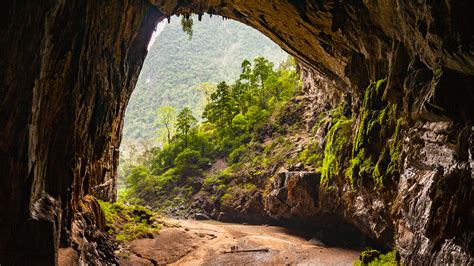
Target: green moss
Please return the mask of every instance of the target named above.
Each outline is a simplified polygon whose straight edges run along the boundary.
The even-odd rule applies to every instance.
[[[233,164],[239,162],[242,156],[246,151],[247,149],[246,145],[242,145],[231,152],[228,157],[228,161]]]
[[[315,165],[316,168],[322,167],[320,157],[318,153],[313,153],[304,161],[306,165]]]
[[[228,193],[225,193],[221,198],[221,200],[220,198],[222,204],[226,205],[230,205],[231,202],[230,202],[232,198],[232,195]]]
[[[352,125],[352,120],[346,118],[345,116],[341,115],[340,117],[333,119],[334,124],[329,130],[324,151],[324,156],[322,166],[320,169],[321,171],[321,184],[329,189],[328,181],[332,179],[334,175],[338,174],[342,167],[343,158],[342,153],[347,146],[350,142],[351,131]]]
[[[391,251],[383,255],[380,251],[369,248],[368,248],[361,252],[361,253],[354,263],[355,266],[365,265],[372,266],[379,266],[383,265],[384,266],[399,265],[399,261],[396,250]]]
[[[211,189],[213,186],[217,186],[224,185],[224,180],[220,177],[222,176],[210,174],[205,177],[203,181],[203,187],[207,189]]]
[[[252,191],[257,189],[257,186],[255,184],[251,183],[246,183],[243,185],[243,189],[247,191]]]
[[[308,145],[305,149],[298,154],[298,162],[302,162],[306,165],[312,165],[316,167],[317,168],[321,166],[321,165],[317,164],[321,162],[320,156],[321,150],[318,143],[317,142],[313,142]]]
[[[223,191],[225,192],[227,190],[227,186],[225,184],[221,184],[217,186],[216,190],[220,192]]]
[[[354,188],[355,180],[356,178],[361,176],[365,174],[365,173],[369,173],[369,174],[373,172],[375,168],[374,164],[372,162],[372,158],[366,156],[364,148],[363,148],[357,153],[356,157],[352,158],[349,163],[349,167],[346,169],[345,174],[348,179],[350,183],[352,188]]]
[[[398,107],[396,103],[392,103],[385,101],[384,92],[381,87],[385,83],[385,79],[383,79],[372,83],[366,88],[362,105],[360,112],[360,117],[355,136],[353,140],[352,159],[350,161],[349,166],[345,173],[351,184],[354,184],[355,180],[363,176],[371,177],[374,183],[378,187],[384,187],[384,179],[393,176],[398,166],[401,147],[400,132],[402,120],[398,118]]]
[[[106,231],[111,235],[115,237],[115,241],[119,243],[149,236],[159,231],[160,227],[157,222],[158,217],[156,213],[145,207],[137,205],[126,205],[118,202],[112,203],[101,201],[99,199],[99,203],[105,215],[106,221]]]
[[[374,127],[376,122],[380,122],[385,115],[385,110],[379,111],[377,109],[377,105],[381,103],[380,89],[382,85],[385,81],[385,79],[383,79],[372,83],[366,88],[362,105],[360,112],[361,116],[358,129],[357,129],[353,144],[353,158],[357,151],[368,141],[368,136]]]

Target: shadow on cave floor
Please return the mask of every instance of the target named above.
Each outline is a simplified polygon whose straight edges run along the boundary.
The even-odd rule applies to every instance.
[[[134,256],[153,260],[158,264],[194,265],[198,264],[213,265],[242,265],[246,264],[285,265],[301,264],[306,265],[352,265],[353,261],[358,257],[360,250],[322,245],[313,241],[309,241],[307,236],[303,236],[288,228],[269,225],[252,225],[237,223],[227,223],[211,220],[178,220],[164,218],[166,226],[152,239],[137,239],[123,245],[125,249],[119,250],[120,264],[128,264]]]
[[[277,228],[279,232],[287,235],[299,237],[316,244],[321,244],[326,247],[335,247],[361,251],[368,247],[386,252],[391,249],[386,245],[368,236],[362,232],[355,226],[340,217],[331,215],[323,218],[318,222],[303,222],[294,220],[288,221],[279,221],[268,219],[260,222],[250,221],[246,221],[241,219],[224,221],[191,219],[191,220],[215,225],[263,226],[269,226]],[[182,219],[174,217],[169,219],[181,220]]]

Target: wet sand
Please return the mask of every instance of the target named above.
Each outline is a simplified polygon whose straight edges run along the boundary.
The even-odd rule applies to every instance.
[[[304,238],[293,234],[285,228],[273,226],[232,224],[212,221],[178,220],[166,220],[169,227],[164,229],[153,239],[138,239],[126,244],[120,254],[121,265],[162,265],[166,264],[177,265],[352,265],[360,251],[334,247],[325,247],[314,245]]]

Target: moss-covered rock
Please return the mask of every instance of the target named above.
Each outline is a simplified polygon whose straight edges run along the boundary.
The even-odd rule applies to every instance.
[[[398,254],[396,250],[391,251],[385,254],[377,250],[369,248],[364,249],[361,253],[357,259],[354,263],[354,266],[366,265],[373,266],[395,266],[400,264],[400,260]]]
[[[364,95],[363,100],[355,130],[352,147],[352,157],[350,161],[349,166],[345,172],[346,176],[350,181],[352,186],[359,180],[367,177],[376,187],[381,188],[388,180],[393,179],[398,168],[400,158],[401,144],[400,133],[403,121],[399,112],[397,103],[388,102],[385,98],[385,86],[386,80],[382,79],[371,83],[366,89]]]
[[[324,157],[321,169],[321,184],[329,188],[328,182],[333,176],[337,174],[343,170],[344,154],[350,144],[351,131],[352,127],[352,120],[342,115],[338,117],[333,119],[333,124],[330,128],[328,132],[324,152]]]
[[[105,230],[112,236],[114,236],[117,243],[120,243],[139,238],[149,237],[153,237],[153,234],[159,231],[161,227],[158,218],[158,214],[143,206],[135,205],[127,205],[118,202],[112,203],[101,201],[99,201],[100,206],[105,216],[106,224]]]

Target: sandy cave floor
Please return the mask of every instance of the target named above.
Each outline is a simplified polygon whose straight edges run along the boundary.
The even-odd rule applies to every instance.
[[[123,245],[121,250],[117,252],[120,258],[120,265],[163,265],[167,264],[176,265],[352,265],[360,251],[333,247],[323,247],[312,244],[306,239],[295,235],[286,229],[281,227],[261,225],[247,225],[217,222],[213,221],[177,220],[168,219],[164,224],[168,225],[152,239],[137,239]],[[239,252],[228,253],[234,248]],[[251,250],[256,251],[245,252]]]

